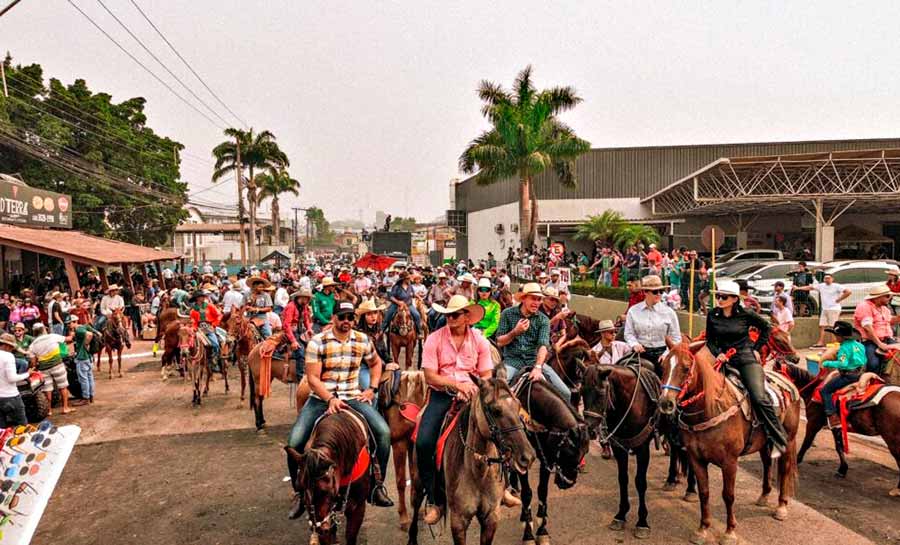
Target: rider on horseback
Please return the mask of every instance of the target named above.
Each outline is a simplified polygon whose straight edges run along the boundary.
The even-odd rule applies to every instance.
[[[282,314],[283,328],[292,352],[292,357],[295,361],[296,375],[298,381],[303,377],[305,364],[305,348],[309,338],[313,336],[311,316],[309,305],[311,293],[307,288],[300,288],[291,295],[290,301],[286,306]]]
[[[202,331],[208,340],[211,351],[211,362],[213,371],[218,373],[221,369],[219,359],[220,347],[219,339],[215,329],[219,324],[221,317],[216,306],[207,302],[207,293],[201,290],[197,290],[190,296],[189,301],[191,305],[190,317],[192,322],[193,329]]]
[[[840,417],[837,412],[833,398],[833,394],[842,388],[850,384],[856,383],[865,369],[867,361],[863,345],[854,339],[854,330],[851,324],[845,321],[837,321],[832,328],[826,328],[826,332],[832,333],[840,343],[835,359],[822,361],[822,367],[838,370],[838,374],[821,387],[821,397],[824,410],[834,437],[836,447],[839,451],[843,451],[843,438]]]
[[[706,328],[706,346],[721,364],[726,364],[737,370],[760,422],[765,430],[771,445],[772,458],[778,458],[787,450],[787,435],[781,422],[776,414],[773,402],[765,388],[765,378],[763,368],[753,352],[766,345],[769,337],[770,325],[768,321],[738,304],[740,297],[739,285],[732,281],[722,281],[717,283],[716,290],[717,307],[708,314]],[[751,327],[756,328],[760,334],[755,342],[751,342],[748,333]],[[728,352],[734,352],[729,358]]]
[[[482,277],[478,283],[477,298],[477,304],[484,308],[484,317],[474,325],[475,329],[482,331],[485,338],[491,339],[499,326],[501,310],[500,304],[492,297],[492,287],[490,279],[486,277]]]
[[[267,291],[271,285],[268,280],[258,276],[248,279],[247,284],[251,287],[252,291],[248,301],[247,311],[250,316],[260,322],[260,332],[264,339],[272,336],[272,328],[266,315],[273,310],[273,302],[271,296]]]
[[[891,326],[900,320],[900,316],[891,316],[890,303],[893,294],[886,284],[871,289],[866,299],[858,304],[854,313],[854,324],[862,339],[866,351],[867,363],[866,370],[880,374],[882,367],[882,360],[877,351],[888,351],[888,345],[898,342],[893,338]]]
[[[641,355],[640,357],[649,361],[654,365],[658,376],[663,376],[660,367],[660,358],[667,348],[666,340],[667,336],[675,343],[681,342],[681,334],[678,319],[673,309],[661,302],[662,294],[666,291],[659,276],[653,275],[647,275],[640,281],[640,289],[643,294],[643,300],[629,308],[626,317],[624,336],[625,340],[633,351]]]
[[[97,316],[94,322],[94,330],[102,331],[106,324],[110,315],[117,309],[124,309],[124,301],[119,292],[119,287],[115,284],[110,284],[107,289],[107,293],[102,298],[100,304],[100,315]]]
[[[380,314],[386,307],[383,305],[377,305],[373,299],[368,299],[361,304],[356,310],[358,320],[356,329],[366,334],[374,345],[377,353],[384,364],[392,363],[392,356],[387,341],[387,336],[381,328],[380,318]],[[368,388],[370,384],[370,372],[367,363],[363,362],[360,369],[359,382],[362,389]]]
[[[398,280],[391,289],[389,296],[392,303],[388,308],[383,321],[382,328],[385,332],[388,330],[395,315],[400,306],[405,306],[409,311],[413,319],[417,337],[421,335],[421,317],[413,302],[414,292],[409,280],[408,272],[404,271],[400,273]]]

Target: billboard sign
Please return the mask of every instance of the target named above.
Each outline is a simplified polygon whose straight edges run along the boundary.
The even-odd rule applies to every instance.
[[[8,179],[0,178],[0,223],[14,224],[23,226],[68,228],[72,228],[72,202],[70,196],[48,191],[32,188],[26,185],[13,182]]]

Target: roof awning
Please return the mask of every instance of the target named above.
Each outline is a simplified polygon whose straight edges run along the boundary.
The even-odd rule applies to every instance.
[[[0,244],[12,247],[65,259],[70,259],[74,262],[102,267],[123,264],[135,264],[174,260],[182,257],[174,253],[89,235],[78,231],[37,229],[5,224],[0,224]]]
[[[888,206],[900,204],[900,149],[882,149],[774,156],[722,158],[675,182],[640,201],[649,205],[653,214],[657,216],[723,215],[738,213],[793,210],[817,200],[833,205],[852,204],[854,212],[884,211]]]

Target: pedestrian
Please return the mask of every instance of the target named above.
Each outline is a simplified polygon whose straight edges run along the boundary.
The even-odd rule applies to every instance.
[[[46,327],[41,323],[36,323],[33,327],[34,339],[29,348],[29,353],[37,360],[37,369],[48,378],[44,383],[42,390],[47,397],[48,403],[52,403],[52,393],[55,387],[60,393],[63,407],[62,413],[67,414],[76,410],[69,407],[69,397],[67,373],[61,354],[61,345],[65,345],[67,341],[66,337],[47,332]]]
[[[15,358],[13,354],[17,346],[15,336],[4,332],[0,337],[0,428],[14,427],[28,423],[24,405],[17,386],[18,382],[28,378],[29,372],[17,373]]]
[[[779,295],[775,300],[775,306],[772,313],[772,317],[778,329],[787,333],[791,332],[795,325],[793,316],[790,310],[786,305],[787,297],[786,295]]]
[[[819,336],[817,341],[811,348],[825,348],[825,337],[826,329],[833,327],[835,323],[839,320],[842,309],[841,301],[851,296],[852,291],[833,281],[833,275],[825,273],[821,283],[814,279],[811,286],[795,287],[795,291],[801,290],[806,291],[815,290],[819,293],[820,305],[819,330]]]
[[[95,385],[92,362],[92,358],[93,354],[91,350],[92,343],[99,334],[90,324],[79,324],[79,319],[75,316],[70,316],[69,321],[70,328],[74,329],[74,342],[76,374],[81,388],[81,397],[90,403],[94,403]]]

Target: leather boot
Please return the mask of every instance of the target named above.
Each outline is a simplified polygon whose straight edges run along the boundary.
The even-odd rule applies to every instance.
[[[372,489],[370,496],[370,503],[378,507],[393,507],[394,504],[388,495],[385,486],[380,482],[373,480]]]
[[[504,494],[501,503],[504,507],[518,507],[522,505],[521,499],[515,495],[513,493],[509,488],[504,489]]]
[[[443,511],[441,507],[434,505],[428,505],[423,519],[423,522],[428,525],[433,525],[438,523],[441,519],[443,515]]]
[[[601,443],[601,447],[602,449],[601,453],[601,457],[606,460],[608,460],[612,458],[612,452],[609,444],[607,443]]]

